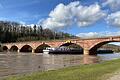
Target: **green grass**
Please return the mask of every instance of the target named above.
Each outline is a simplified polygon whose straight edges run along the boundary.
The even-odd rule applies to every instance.
[[[12,76],[10,76],[2,80],[105,80],[106,76],[103,75],[105,75],[113,73],[118,70],[120,69],[120,59],[118,59],[116,60],[106,61],[98,64],[82,65],[78,66],[65,68],[57,70],[54,70],[42,72],[35,72],[31,74]],[[107,77],[109,77],[108,75]]]

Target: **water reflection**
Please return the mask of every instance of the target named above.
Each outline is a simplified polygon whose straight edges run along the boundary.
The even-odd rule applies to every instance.
[[[101,59],[96,55],[84,55],[83,58],[83,64],[91,64],[100,62]]]
[[[31,54],[21,53],[17,54],[13,53],[14,54],[10,53],[6,53],[8,54],[1,53],[0,56],[0,76],[5,76],[15,74],[27,73],[35,71],[40,71],[51,70],[65,67],[79,65],[85,63],[83,64],[93,63],[100,62],[98,61],[105,60],[109,60],[115,58],[120,58],[120,54],[114,54],[104,55],[104,54],[96,56],[92,56],[74,55],[51,55],[35,54]]]

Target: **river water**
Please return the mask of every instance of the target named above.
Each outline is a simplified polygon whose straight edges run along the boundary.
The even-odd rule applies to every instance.
[[[30,73],[36,71],[43,71],[56,69],[65,67],[78,65],[89,62],[89,63],[93,63],[100,62],[106,60],[110,60],[120,58],[120,54],[99,54],[96,56],[92,56],[86,57],[82,55],[70,55],[66,54],[66,55],[64,54],[60,55],[56,55],[50,54],[52,55],[43,54],[39,54],[23,53],[0,53],[0,77],[11,75],[17,74]]]

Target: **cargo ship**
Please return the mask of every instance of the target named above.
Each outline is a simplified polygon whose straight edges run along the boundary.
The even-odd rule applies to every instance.
[[[43,53],[46,54],[82,54],[83,53],[83,49],[69,48],[64,47],[61,47],[57,48],[47,48],[43,50]]]

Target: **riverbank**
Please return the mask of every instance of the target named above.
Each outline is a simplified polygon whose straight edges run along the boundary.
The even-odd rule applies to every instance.
[[[116,71],[115,73],[111,74],[111,77],[106,80],[120,80],[120,70]]]
[[[35,72],[30,74],[13,76],[12,77],[10,76],[2,80],[107,80],[107,77],[108,79],[111,75],[113,73],[120,69],[120,59],[115,59],[117,60],[114,60],[102,62],[98,64],[83,65],[72,67],[65,68],[57,70],[54,70],[42,72]]]

